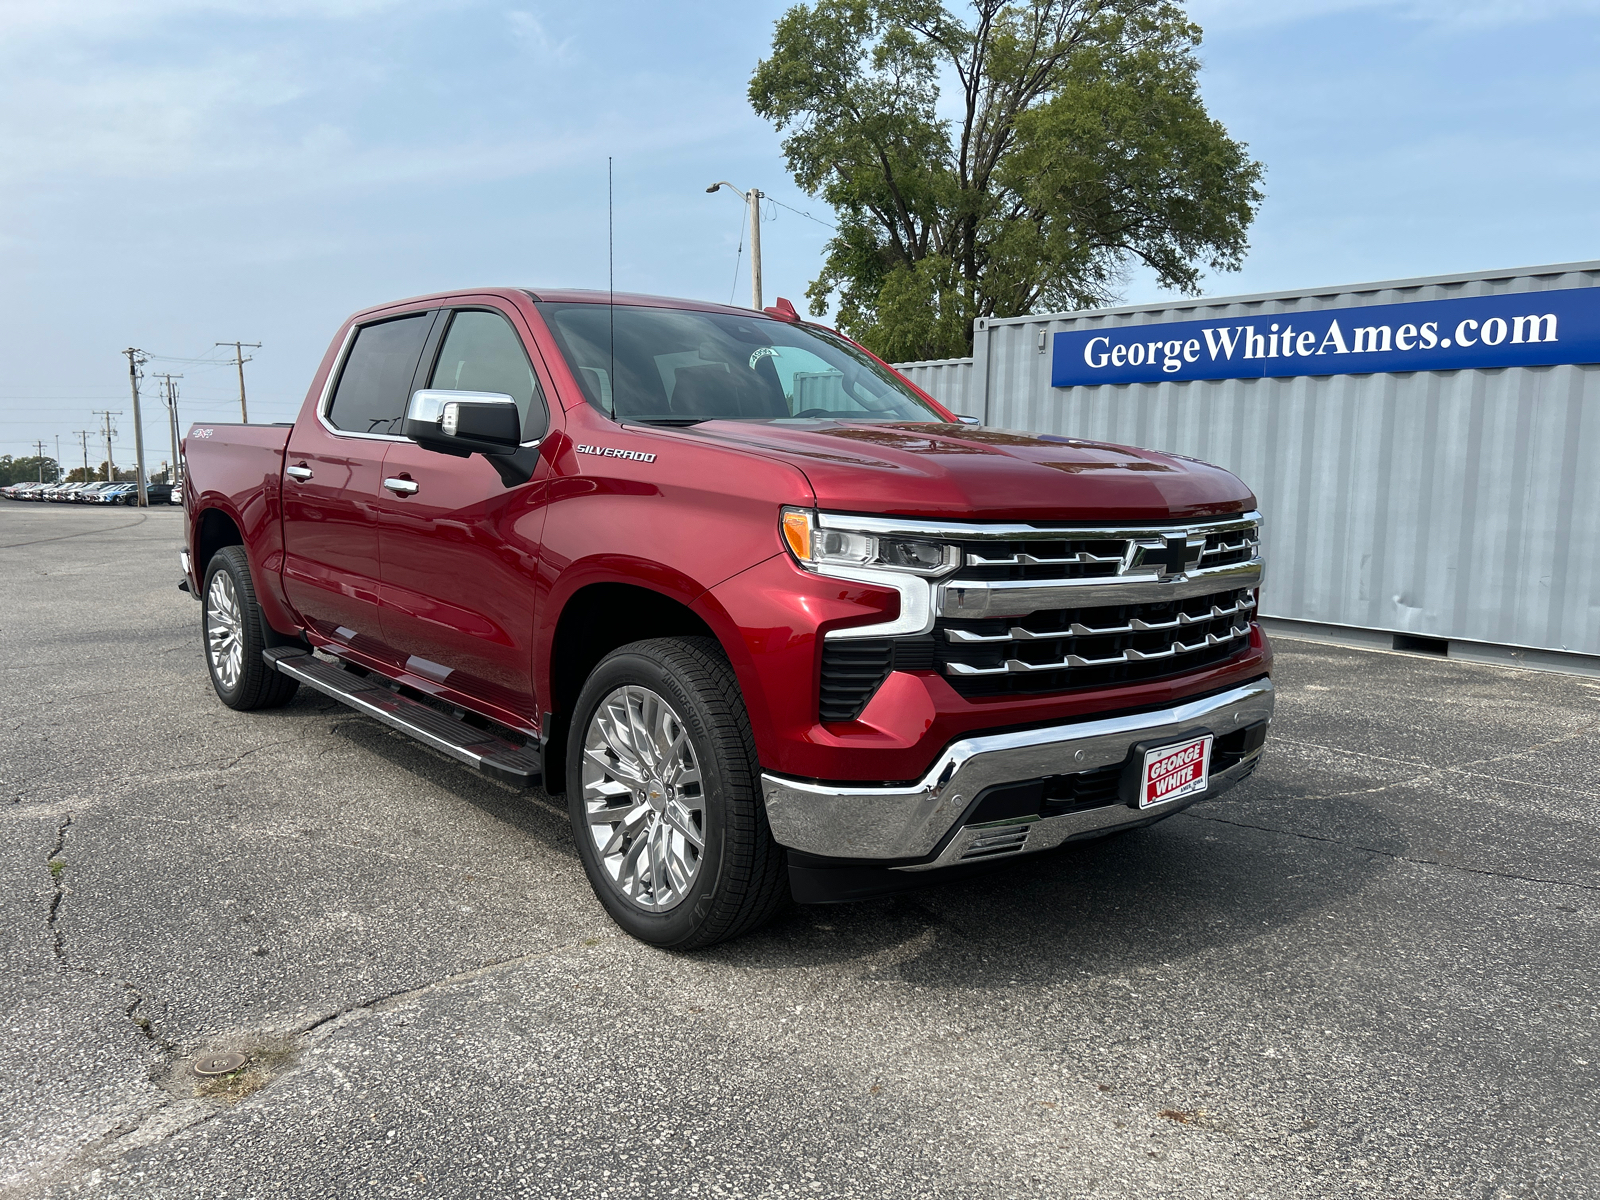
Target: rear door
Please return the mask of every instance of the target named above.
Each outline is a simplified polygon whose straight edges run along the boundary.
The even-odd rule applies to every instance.
[[[537,565],[544,519],[547,466],[536,447],[548,428],[548,381],[519,313],[484,304],[450,311],[419,376],[417,387],[507,393],[517,401],[524,431],[522,456],[534,473],[526,482],[507,482],[483,455],[459,458],[424,449],[409,440],[389,445],[383,474],[399,491],[384,493],[377,503],[385,638],[406,661],[409,672],[496,709],[508,724],[533,725],[538,712],[532,684],[532,644]]]
[[[394,656],[383,640],[379,610],[379,558],[377,520],[384,454],[396,441],[418,363],[439,310],[430,309],[375,320],[351,329],[314,420],[297,422],[287,447],[283,491],[285,560],[282,574],[286,595],[303,621],[319,635],[389,662]]]

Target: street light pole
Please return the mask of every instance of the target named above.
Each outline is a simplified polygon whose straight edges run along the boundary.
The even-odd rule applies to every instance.
[[[751,227],[750,231],[752,252],[751,269],[752,307],[759,312],[763,307],[762,265],[760,234],[760,200],[763,194],[754,187],[747,192],[726,181],[720,181],[705,190],[709,193],[714,193],[724,187],[740,195],[746,202],[750,210]]]

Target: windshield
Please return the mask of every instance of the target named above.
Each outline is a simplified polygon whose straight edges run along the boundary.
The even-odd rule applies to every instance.
[[[945,420],[892,373],[840,339],[813,329],[762,317],[627,305],[540,303],[540,309],[590,403],[618,419],[682,424],[711,419],[792,420],[825,418],[886,421],[941,422]]]

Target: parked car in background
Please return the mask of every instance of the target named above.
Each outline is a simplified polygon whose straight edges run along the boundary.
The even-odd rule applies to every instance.
[[[5,495],[14,500],[30,500],[39,498],[37,494],[43,489],[44,485],[37,481],[25,481],[2,489]]]
[[[146,483],[146,497],[148,505],[167,505],[173,503],[172,496],[174,490],[172,484],[162,483]]]
[[[95,501],[101,492],[116,485],[107,481],[99,481],[90,483],[72,495],[71,499],[75,502],[86,503]]]
[[[59,485],[50,489],[44,498],[51,502],[69,502],[74,494],[82,489],[86,484],[82,482],[73,482]]]

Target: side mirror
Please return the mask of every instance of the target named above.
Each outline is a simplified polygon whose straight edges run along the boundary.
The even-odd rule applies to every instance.
[[[981,419],[975,416],[957,414],[957,421],[963,425],[978,426],[982,424]]]
[[[475,453],[488,455],[514,453],[521,441],[520,417],[516,403],[511,396],[498,393],[440,390],[420,390],[412,395],[400,433],[427,449],[462,457]]]

